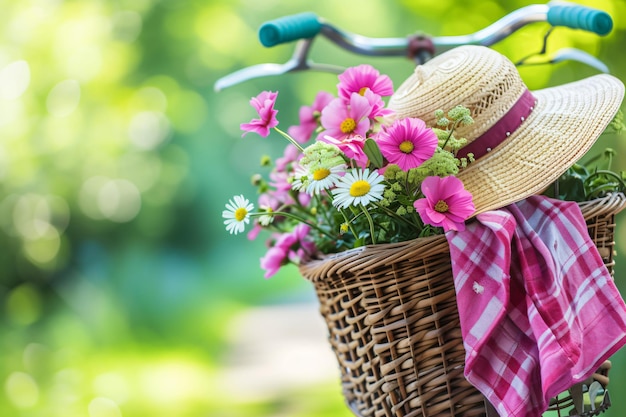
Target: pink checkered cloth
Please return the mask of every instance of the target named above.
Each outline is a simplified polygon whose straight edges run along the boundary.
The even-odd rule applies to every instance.
[[[588,233],[584,218],[576,203],[550,199],[542,196],[534,196],[516,204],[481,214],[461,232],[449,231],[446,236],[449,243],[463,339],[466,352],[465,376],[494,406],[502,417],[540,416],[548,407],[549,399],[588,377],[609,357],[626,343],[626,306]]]

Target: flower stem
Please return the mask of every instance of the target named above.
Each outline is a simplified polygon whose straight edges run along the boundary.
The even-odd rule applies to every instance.
[[[355,239],[359,238],[358,237],[358,235],[355,229],[354,228],[351,220],[349,220],[345,213],[344,209],[339,209],[339,211],[342,215],[344,219],[344,221],[348,226]]]
[[[288,212],[274,211],[271,216],[282,216],[290,218],[305,224],[331,239],[336,238],[321,228],[315,223],[309,221],[301,217]],[[250,213],[251,216],[256,216],[267,215],[267,213]]]
[[[453,133],[460,122],[458,120],[454,122],[452,127],[449,131],[449,133],[441,148],[444,149],[451,137],[452,137]]]
[[[374,226],[373,220],[366,207],[362,204],[361,203],[361,208],[363,212],[367,218],[369,224],[371,237],[372,240],[372,244],[376,244],[376,242]]]
[[[294,138],[293,138],[288,134],[276,127],[274,127],[275,131],[276,131],[280,134],[295,146],[299,149],[300,152],[304,152],[304,148],[297,142],[296,142]]]
[[[318,210],[319,213],[319,208],[322,208],[323,206],[322,200],[319,194],[315,194],[315,198],[317,202]],[[321,210],[325,219],[328,224],[331,224],[331,220],[329,216],[329,212],[326,210]],[[332,201],[332,196],[331,198],[331,203]]]
[[[402,216],[398,215],[397,213],[390,209],[379,204],[375,203],[376,207],[377,207],[387,213],[389,216],[399,220],[407,224],[408,226],[416,228],[416,224],[413,223],[407,219]]]

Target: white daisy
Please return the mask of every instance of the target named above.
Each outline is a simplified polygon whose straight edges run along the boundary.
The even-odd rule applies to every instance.
[[[356,169],[348,173],[336,182],[336,187],[332,192],[334,196],[333,205],[342,208],[346,208],[352,205],[357,206],[361,205],[365,206],[372,202],[377,201],[382,199],[385,186],[382,182],[384,181],[384,177],[380,175],[375,171],[370,172],[367,168],[363,170]]]
[[[346,166],[344,163],[338,165],[320,164],[315,164],[315,167],[300,167],[296,170],[292,187],[295,190],[303,190],[310,195],[315,195],[320,193],[324,190],[332,188],[345,172]]]
[[[259,224],[265,227],[269,226],[273,221],[274,220],[274,216],[273,214],[274,210],[270,207],[261,207],[267,214],[262,215],[258,217],[258,220]]]
[[[296,191],[303,191],[307,188],[310,183],[310,174],[308,169],[302,166],[297,166],[295,170],[293,180],[291,184],[292,189]]]
[[[242,194],[238,196],[234,196],[226,205],[227,210],[222,211],[222,216],[225,220],[226,230],[233,234],[237,234],[243,232],[245,229],[245,224],[248,224],[250,220],[250,212],[254,209],[254,205],[249,202]]]

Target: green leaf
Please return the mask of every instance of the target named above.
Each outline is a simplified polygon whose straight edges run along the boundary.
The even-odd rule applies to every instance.
[[[589,172],[587,168],[584,166],[580,164],[575,164],[569,168],[565,175],[583,179],[587,178],[589,176]]]
[[[364,142],[364,151],[368,158],[371,164],[375,168],[382,168],[384,161],[384,159],[376,142],[373,139],[369,138]]]
[[[414,202],[414,200],[405,195],[400,194],[396,196],[396,201],[402,205],[405,206],[412,206]]]
[[[559,198],[563,200],[577,201],[581,202],[586,200],[586,195],[584,183],[584,179],[578,176],[571,176],[563,177],[559,182]]]

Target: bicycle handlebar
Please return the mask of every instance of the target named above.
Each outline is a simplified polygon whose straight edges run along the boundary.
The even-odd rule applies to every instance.
[[[565,3],[550,3],[546,5],[538,5],[530,6],[520,9],[531,13],[522,13],[518,15],[536,13],[535,21],[545,20],[553,26],[562,26],[592,32],[602,36],[607,34],[612,30],[613,22],[609,14],[603,11],[582,6]],[[328,29],[327,23],[311,11],[294,15],[286,16],[264,23],[259,30],[259,39],[263,46],[270,47],[302,39],[312,38]],[[489,26],[493,28],[503,26],[497,22]]]
[[[466,35],[437,37],[414,35],[398,38],[371,38],[343,31],[310,12],[287,16],[266,22],[260,27],[258,36],[263,46],[269,47],[297,40],[292,58],[282,64],[267,63],[259,64],[236,71],[217,80],[214,86],[215,91],[261,76],[278,75],[301,70],[313,70],[338,73],[346,69],[335,65],[314,63],[307,57],[313,40],[319,35],[324,36],[341,48],[357,54],[373,56],[402,56],[412,58],[417,64],[422,63],[434,55],[461,45],[477,45],[490,46],[504,39],[525,25],[537,22],[547,22],[553,27],[560,26],[592,32],[602,36],[607,34],[613,29],[613,20],[607,12],[561,1],[553,1],[547,4],[537,4],[525,6],[506,15],[478,32]],[[591,55],[569,47],[567,50],[560,50],[551,62],[573,59],[589,65],[603,72],[609,72],[605,65],[599,60]]]
[[[602,36],[607,35],[613,29],[613,22],[611,16],[607,13],[603,11],[582,6],[555,3],[555,4],[548,4],[549,8],[547,15],[547,21],[553,26],[563,26],[575,29],[579,29],[595,33]]]
[[[259,39],[262,45],[266,47],[271,47],[279,44],[291,42],[300,39],[312,38],[321,32],[322,27],[322,23],[320,19],[315,13],[308,12],[286,16],[264,23],[259,29]]]

